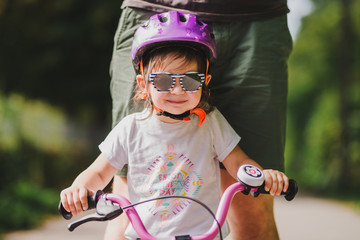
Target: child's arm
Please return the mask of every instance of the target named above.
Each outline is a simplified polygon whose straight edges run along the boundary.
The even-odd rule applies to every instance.
[[[246,164],[250,164],[262,169],[260,165],[250,158],[244,153],[240,147],[236,146],[234,149],[222,162],[231,176],[237,180],[237,172],[240,166]],[[283,173],[277,170],[267,169],[268,170],[263,170],[265,178],[265,190],[270,192],[271,195],[280,195],[282,191],[286,191],[288,187],[289,183],[287,176]]]
[[[100,154],[98,158],[84,171],[75,179],[73,183],[70,187],[63,190],[60,195],[62,204],[67,211],[71,211],[73,215],[77,215],[88,208],[87,196],[93,194],[95,190],[101,189],[105,188],[110,181],[114,175],[117,169],[113,167],[103,154]]]

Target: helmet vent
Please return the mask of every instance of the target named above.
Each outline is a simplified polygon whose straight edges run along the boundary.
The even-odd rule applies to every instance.
[[[167,46],[188,45],[196,49],[198,48],[205,54],[211,65],[216,61],[216,48],[214,36],[212,32],[211,26],[200,20],[196,17],[198,16],[188,13],[173,11],[152,15],[149,20],[136,30],[131,48],[131,57],[135,70],[138,72],[140,68],[140,60],[151,50],[160,46]]]
[[[196,19],[196,23],[200,26],[204,26],[204,23],[198,19]]]
[[[179,15],[179,21],[182,22],[186,22],[187,20],[187,18],[183,15]]]
[[[168,18],[165,16],[161,16],[159,19],[160,22],[164,23],[168,21]]]

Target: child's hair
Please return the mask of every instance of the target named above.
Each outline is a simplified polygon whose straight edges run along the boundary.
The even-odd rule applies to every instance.
[[[198,72],[206,74],[207,68],[206,58],[204,54],[200,51],[194,48],[186,46],[178,45],[180,46],[173,46],[169,46],[159,47],[149,51],[144,55],[143,60],[144,78],[147,86],[149,82],[148,76],[154,68],[158,69],[163,67],[165,62],[171,62],[175,60],[182,60],[180,64],[187,64],[194,60],[197,64],[198,68]],[[205,84],[203,84],[201,89],[202,93],[201,99],[199,103],[195,108],[202,108],[207,114],[213,110],[213,106],[211,104],[210,91],[209,87]],[[134,99],[135,103],[139,103],[143,98],[143,93],[139,86],[136,86],[135,90]],[[148,95],[145,101],[144,106],[150,110],[150,113],[152,113],[154,109],[151,100]]]

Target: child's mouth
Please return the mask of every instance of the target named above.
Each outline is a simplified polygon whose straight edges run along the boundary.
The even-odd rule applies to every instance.
[[[182,104],[186,102],[186,100],[168,100],[169,103],[174,104]]]

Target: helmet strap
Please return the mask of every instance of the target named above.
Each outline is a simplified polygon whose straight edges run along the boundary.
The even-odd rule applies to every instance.
[[[209,67],[209,60],[207,57],[206,62],[206,67],[205,80],[207,78]]]
[[[162,110],[157,107],[153,104],[154,109],[157,111],[157,115],[160,116],[164,116],[177,120],[189,121],[190,119],[190,114],[194,113],[198,115],[200,119],[199,120],[198,125],[201,126],[205,120],[206,118],[206,113],[203,109],[199,108],[195,108],[191,110],[189,110],[181,114],[173,114]]]
[[[143,58],[141,58],[140,63],[140,73],[144,78],[145,79],[144,71],[143,62]]]
[[[209,60],[207,57],[206,61],[206,65],[205,80],[205,85],[206,87],[209,83],[208,79],[207,81],[208,77],[209,65]]]

